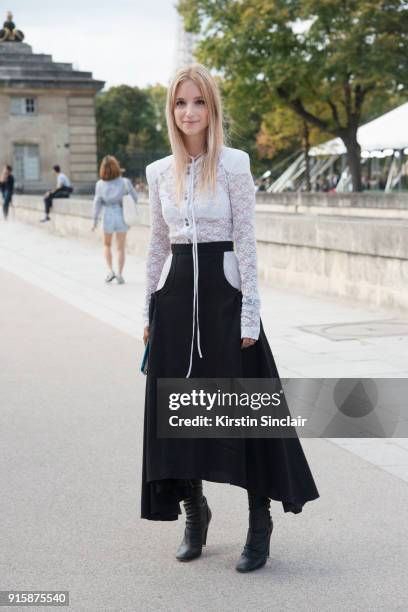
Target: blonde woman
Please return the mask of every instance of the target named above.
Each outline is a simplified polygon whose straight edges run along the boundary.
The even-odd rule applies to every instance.
[[[245,546],[235,568],[241,572],[249,572],[264,565],[269,555],[269,544],[273,525],[269,510],[271,499],[280,501],[285,512],[299,513],[306,502],[320,497],[298,438],[194,438],[165,438],[157,436],[156,382],[158,378],[278,378],[278,373],[260,318],[255,230],[255,190],[248,153],[224,145],[222,107],[216,83],[205,66],[194,64],[177,71],[168,87],[166,115],[172,154],[147,166],[151,223],[150,242],[147,255],[144,343],[150,343],[146,385],[141,507],[141,518],[164,521],[177,520],[183,499],[187,518],[184,536],[175,558],[183,562],[201,556],[212,514],[203,492],[202,480],[236,485],[247,489],[249,510],[249,527]]]
[[[96,184],[93,208],[93,221],[92,232],[96,229],[102,209],[103,211],[104,256],[108,267],[108,273],[104,281],[108,283],[116,278],[117,284],[124,284],[125,281],[122,274],[125,262],[126,234],[129,228],[124,219],[123,212],[123,197],[129,193],[136,205],[139,197],[130,180],[122,177],[121,169],[119,163],[115,157],[109,155],[104,157],[100,165],[99,175],[100,179]],[[114,272],[111,247],[112,243],[112,237],[115,232],[118,256],[118,273]]]

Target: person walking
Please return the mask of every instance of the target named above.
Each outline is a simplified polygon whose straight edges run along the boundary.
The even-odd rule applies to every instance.
[[[44,197],[45,217],[39,222],[45,222],[50,221],[50,217],[49,213],[53,203],[53,199],[58,198],[68,198],[73,191],[71,183],[69,179],[61,170],[60,165],[53,165],[53,171],[56,176],[56,188],[47,192]]]
[[[262,567],[267,561],[273,524],[269,509],[271,500],[281,501],[284,512],[300,513],[306,502],[318,498],[319,494],[298,437],[288,438],[158,438],[157,380],[164,378],[280,378],[260,317],[255,229],[255,189],[248,153],[224,145],[222,105],[217,84],[205,66],[195,63],[179,70],[172,79],[167,91],[166,118],[172,154],[146,166],[151,226],[146,266],[146,288],[143,338],[148,355],[145,397],[141,500],[141,518],[154,521],[178,520],[182,500],[187,517],[184,536],[176,554],[178,561],[188,561],[201,556],[212,514],[203,490],[203,480],[240,486],[248,492],[249,525],[246,542],[236,566],[238,572],[249,572]]]
[[[7,220],[9,211],[9,207],[11,203],[14,190],[14,177],[12,173],[12,168],[10,165],[6,165],[3,170],[0,180],[0,187],[2,192],[3,198],[3,212],[4,220]]]
[[[109,270],[104,282],[108,283],[115,279],[119,285],[125,283],[122,273],[125,265],[125,255],[126,237],[129,227],[125,222],[123,214],[123,198],[127,193],[131,196],[136,206],[138,199],[138,194],[129,179],[122,177],[119,163],[114,156],[107,155],[102,159],[99,172],[100,180],[96,182],[93,210],[93,221],[92,232],[96,229],[102,209],[103,211],[104,255]],[[116,233],[116,242],[118,254],[118,273],[114,272],[111,248],[113,233]]]

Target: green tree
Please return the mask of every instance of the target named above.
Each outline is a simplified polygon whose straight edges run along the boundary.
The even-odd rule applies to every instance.
[[[160,116],[160,102],[163,98],[165,88],[160,85],[152,86],[142,89],[125,85],[120,85],[98,95],[96,101],[97,141],[99,159],[108,154],[115,155],[130,176],[143,176],[145,166],[153,159],[160,156],[163,151],[167,151],[168,147],[166,142],[167,134],[162,128]]]
[[[263,165],[257,161],[258,156],[257,153],[256,138],[259,131],[262,120],[262,115],[259,108],[254,107],[252,100],[240,92],[237,85],[228,80],[216,76],[224,103],[225,126],[227,135],[228,145],[243,148],[251,155],[256,172],[261,172],[266,169]]]
[[[306,190],[311,191],[309,148],[310,150],[310,146],[320,143],[322,135],[319,129],[313,126],[309,126],[307,122],[288,107],[284,106],[278,106],[263,116],[262,122],[256,140],[259,153],[262,157],[271,159],[281,152],[288,154],[293,153],[302,149],[304,154],[305,164],[305,168]],[[314,112],[319,112],[318,105],[314,106]]]
[[[178,0],[178,10],[183,15],[187,30],[201,33],[202,37],[196,55],[198,60],[219,71],[227,82],[229,93],[251,102],[252,108],[263,114],[275,105],[284,105],[290,108],[303,120],[327,134],[341,138],[345,145],[354,191],[361,191],[360,147],[357,141],[357,129],[363,120],[370,101],[376,100],[376,105],[392,96],[402,99],[407,96],[408,18],[408,3],[400,0]],[[323,105],[323,111],[317,115],[313,107],[317,101]]]
[[[167,90],[164,86],[160,84],[152,85],[145,88],[145,93],[149,96],[152,107],[155,120],[155,127],[157,132],[161,133],[160,143],[165,142],[169,147],[168,135],[167,135],[165,111],[166,97]]]

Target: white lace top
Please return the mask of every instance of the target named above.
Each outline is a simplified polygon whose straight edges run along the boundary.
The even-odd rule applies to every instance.
[[[242,290],[241,338],[246,337],[258,339],[260,328],[260,300],[258,290],[257,260],[255,230],[255,185],[251,174],[249,157],[246,152],[224,146],[221,151],[218,162],[216,195],[201,193],[196,189],[201,169],[202,156],[192,157],[187,169],[188,178],[183,205],[179,208],[176,203],[174,174],[171,155],[153,162],[146,167],[146,175],[149,187],[150,222],[151,226],[146,268],[146,295],[144,307],[144,323],[147,327],[150,321],[148,316],[150,297],[162,282],[163,273],[169,270],[171,255],[171,243],[193,243],[193,255],[196,265],[198,258],[194,246],[197,242],[234,241],[234,252],[229,252],[237,263],[235,273],[233,267],[234,260],[228,260],[230,265],[224,263],[224,270],[231,283]],[[198,303],[198,288],[194,282],[194,308]],[[192,355],[195,321],[195,313],[193,313],[193,335],[191,349]],[[198,349],[201,355],[199,341],[199,321],[197,321]]]

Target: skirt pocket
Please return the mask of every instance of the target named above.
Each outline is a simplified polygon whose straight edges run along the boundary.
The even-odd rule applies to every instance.
[[[241,289],[241,282],[237,258],[233,251],[226,251],[221,254],[220,268],[219,273],[220,279],[221,277],[223,287],[231,291],[235,294],[240,293]]]
[[[177,257],[175,254],[171,254],[171,263],[170,268],[162,286],[153,293],[156,295],[162,295],[168,292],[172,287],[175,276],[176,268]],[[164,265],[166,265],[166,261],[165,263]],[[159,283],[160,285],[160,280]]]

